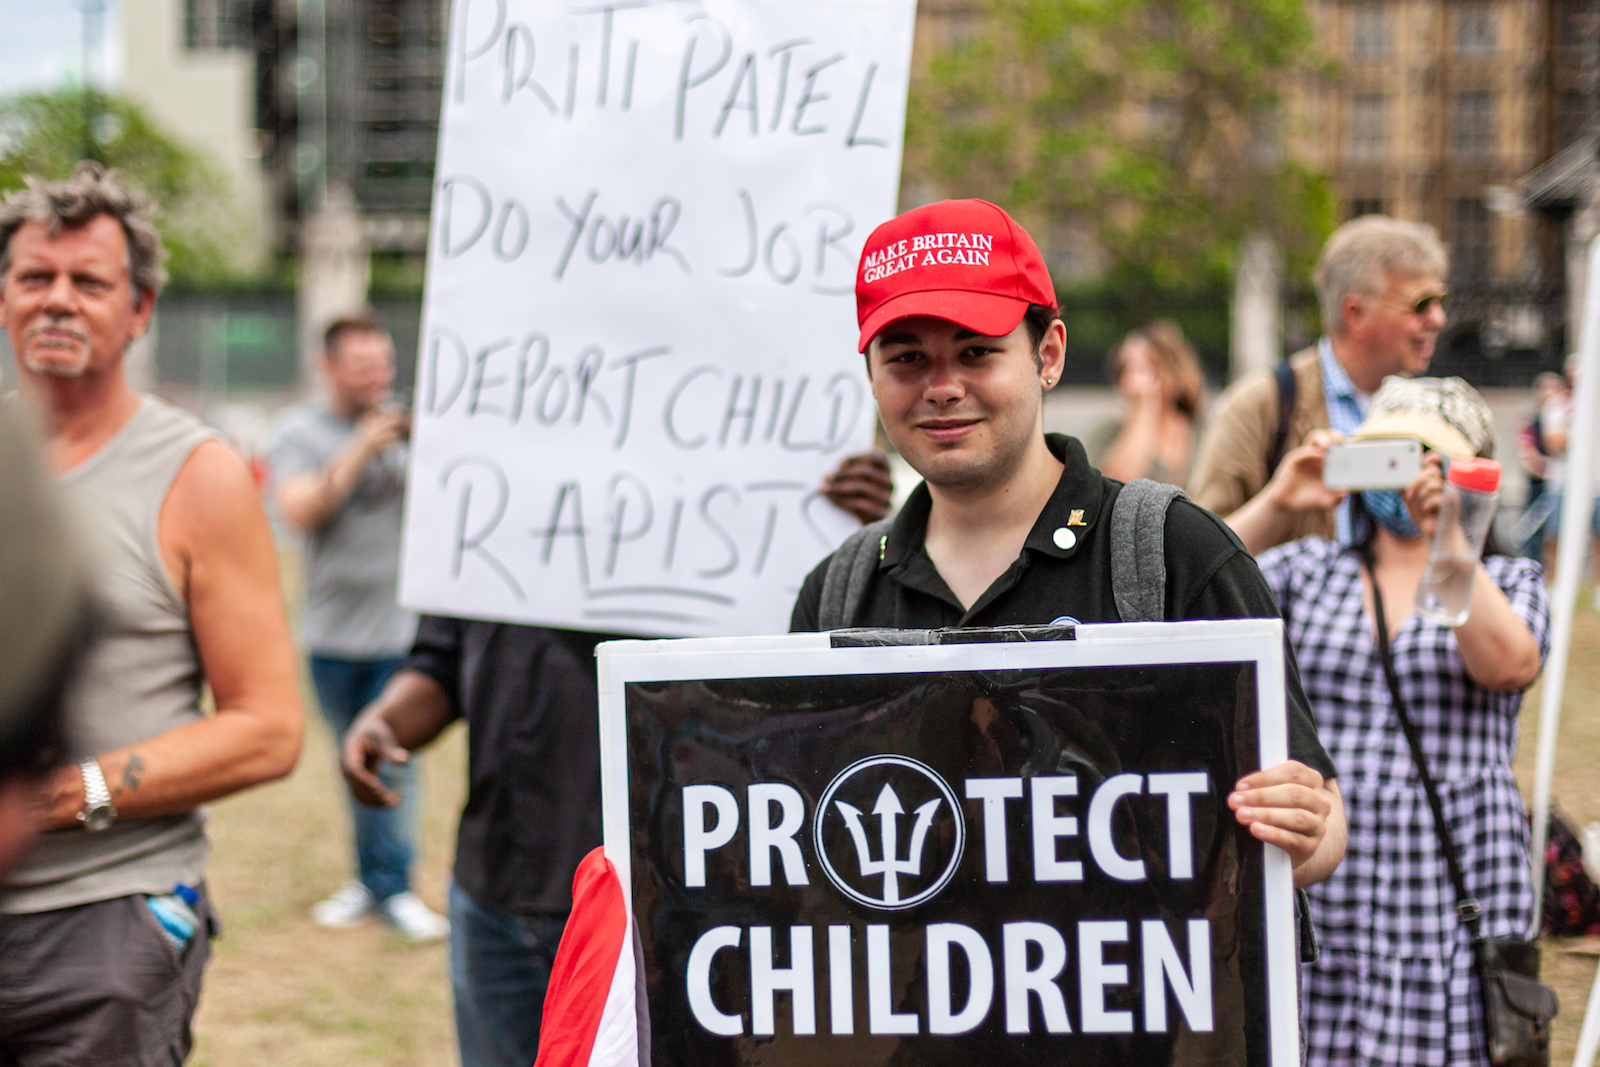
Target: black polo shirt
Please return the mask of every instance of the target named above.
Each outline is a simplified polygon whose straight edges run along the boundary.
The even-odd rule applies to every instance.
[[[405,668],[425,673],[447,692],[455,715],[468,725],[468,797],[460,819],[453,878],[477,903],[508,913],[536,915],[564,914],[571,909],[571,887],[578,862],[601,841],[601,813],[596,644],[618,636],[424,615]]]
[[[1090,465],[1079,440],[1053,433],[1045,437],[1051,452],[1066,465],[1057,486],[1034,525],[1017,560],[967,610],[953,594],[925,550],[923,540],[932,500],[925,483],[913,491],[888,534],[876,575],[852,624],[859,626],[919,629],[1047,624],[1066,618],[1083,623],[1120,622],[1111,587],[1110,511],[1123,483],[1105,477]],[[1165,531],[1167,621],[1281,617],[1276,601],[1250,554],[1229,527],[1215,515],[1183,499],[1168,509]],[[1336,772],[1317,735],[1292,651],[1285,639],[1289,755],[1329,778]],[[805,579],[792,613],[791,631],[815,631],[828,557]]]

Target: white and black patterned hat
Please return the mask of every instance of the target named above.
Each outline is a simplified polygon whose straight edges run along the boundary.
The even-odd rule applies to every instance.
[[[1364,421],[1352,435],[1357,439],[1403,437],[1417,439],[1429,448],[1455,458],[1491,456],[1494,450],[1494,429],[1491,410],[1481,395],[1461,378],[1406,378],[1391,376],[1386,378],[1373,398]]]

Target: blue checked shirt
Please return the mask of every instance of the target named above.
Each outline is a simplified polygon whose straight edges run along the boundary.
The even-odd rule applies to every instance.
[[[1363,421],[1372,396],[1358,391],[1335,355],[1330,342],[1324,335],[1319,342],[1319,357],[1325,401],[1330,428],[1341,433],[1348,439]],[[1336,536],[1340,544],[1349,545],[1352,541],[1352,521],[1350,515],[1350,503],[1347,497],[1336,509]]]

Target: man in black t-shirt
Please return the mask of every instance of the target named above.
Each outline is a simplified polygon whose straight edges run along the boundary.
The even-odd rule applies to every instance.
[[[390,807],[400,799],[377,774],[383,761],[402,763],[460,718],[468,729],[468,798],[461,815],[449,902],[450,973],[461,1067],[497,1067],[531,1064],[537,1055],[543,1004],[554,958],[572,903],[572,884],[579,861],[602,840],[595,646],[618,635],[423,615],[408,659],[346,733],[341,760],[348,786],[361,804]],[[845,459],[821,486],[825,498],[865,523],[887,514],[892,489],[886,459],[879,453]]]
[[[979,200],[928,204],[881,225],[865,242],[856,285],[860,341],[884,433],[923,480],[879,545],[878,564],[849,625],[917,628],[1118,621],[1111,589],[1110,512],[1121,485],[1093,470],[1077,440],[1043,433],[1043,393],[1060,379],[1066,338],[1048,271],[1034,242],[1002,209]],[[1297,887],[1326,879],[1345,853],[1345,819],[1331,761],[1317,738],[1292,655],[1286,649],[1291,761],[1245,776],[1228,799],[1238,819],[1256,838],[1283,848],[1292,861]],[[1237,537],[1215,516],[1181,499],[1168,511],[1165,540],[1167,619],[1277,618],[1272,594]],[[792,630],[817,630],[827,559],[806,579],[792,614]]]
[[[595,645],[614,636],[483,621],[423,616],[409,658],[346,735],[343,754],[345,778],[358,802],[390,806],[399,799],[376,773],[379,760],[402,763],[459,718],[468,724],[468,797],[460,822],[449,902],[450,969],[458,1044],[463,1067],[532,1063],[537,1051],[543,998],[554,956],[571,904],[571,881],[579,860],[600,842],[599,761]]]

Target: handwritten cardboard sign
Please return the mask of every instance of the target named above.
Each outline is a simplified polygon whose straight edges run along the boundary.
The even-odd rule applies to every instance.
[[[593,630],[688,636],[782,632],[800,580],[855,524],[816,494],[822,476],[844,456],[869,447],[873,405],[855,339],[853,276],[862,240],[895,210],[913,15],[913,0],[824,0],[802,4],[736,0],[630,0],[590,4],[527,0],[458,0],[453,13],[416,391],[401,600],[419,610]]]
[[[1281,622],[1248,620],[1078,627],[1074,640],[835,648],[853,635],[659,642],[614,642],[599,646],[605,855],[616,865],[638,940],[641,1063],[667,1067],[771,1063],[1095,1065],[1299,1064],[1292,874],[1287,856],[1255,840],[1234,818],[1225,798],[1239,776],[1287,758]]]

